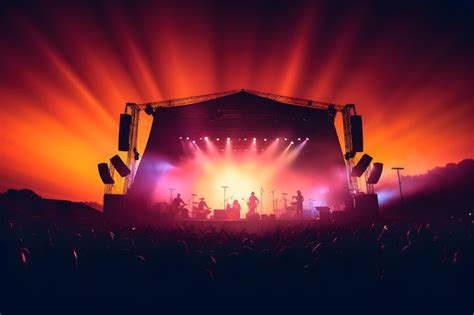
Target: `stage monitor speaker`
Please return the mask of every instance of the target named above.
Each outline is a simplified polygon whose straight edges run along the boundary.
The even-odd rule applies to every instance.
[[[355,177],[359,177],[363,174],[370,164],[373,158],[370,156],[366,154],[364,154],[358,162],[353,168],[351,174],[351,176]]]
[[[99,176],[100,174],[101,179],[104,184],[114,184],[115,182],[110,173],[110,171],[107,163],[99,163],[98,166]]]
[[[114,155],[110,160],[112,164],[122,178],[130,174],[131,172],[129,168],[127,166],[122,160],[119,155]]]
[[[352,151],[355,152],[363,152],[363,134],[362,121],[362,117],[359,115],[354,115],[350,117],[351,130],[352,142]]]
[[[379,209],[378,198],[377,194],[361,194],[355,196],[355,207],[354,211],[355,211],[357,216],[361,218],[373,218],[379,215]]]
[[[222,220],[227,219],[226,211],[224,210],[216,210],[218,209],[214,210],[214,219],[217,220]]]
[[[121,151],[129,151],[129,139],[130,133],[131,119],[131,115],[127,114],[121,114],[120,116],[119,135],[118,150]]]
[[[375,162],[372,167],[370,174],[367,180],[367,184],[377,184],[380,179],[383,169],[383,163]]]

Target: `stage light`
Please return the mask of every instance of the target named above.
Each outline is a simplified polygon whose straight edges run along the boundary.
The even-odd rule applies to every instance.
[[[301,141],[301,138],[296,139],[299,141]]]
[[[307,137],[306,140],[307,141],[310,139]]]
[[[220,141],[220,139],[218,138],[216,138],[216,141]]]
[[[186,137],[186,140],[189,140],[189,137]]]
[[[208,137],[207,136],[203,138],[205,139],[203,140],[208,141]]]
[[[336,116],[337,112],[336,107],[335,109],[335,105],[331,105],[333,104],[329,105],[327,111],[328,109],[328,114],[332,117]]]
[[[290,144],[294,144],[294,141],[291,141]]]
[[[145,108],[145,110],[144,110],[147,115],[152,115],[154,111],[152,106],[150,105],[152,104],[147,104]]]
[[[254,142],[256,142],[256,138],[254,136],[253,141]]]
[[[276,141],[280,141],[280,138],[276,138]]]
[[[227,141],[228,142],[230,142],[230,138],[228,136]]]
[[[181,136],[178,138],[181,140],[184,138]]]
[[[202,141],[204,139],[201,137],[198,139]]]
[[[283,139],[286,141],[289,139],[285,138]]]
[[[267,138],[264,138],[265,143],[267,140]]]
[[[244,141],[247,141],[247,138],[244,138]]]
[[[195,144],[197,142],[195,140],[191,140],[193,141],[191,142]]]

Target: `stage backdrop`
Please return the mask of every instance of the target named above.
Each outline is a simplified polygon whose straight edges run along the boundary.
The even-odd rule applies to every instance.
[[[162,202],[169,202],[171,189],[176,189],[172,194],[180,193],[185,202],[191,203],[191,194],[196,194],[195,201],[200,197],[205,197],[209,206],[220,210],[224,205],[224,192],[222,186],[228,186],[226,193],[226,203],[237,199],[246,209],[245,200],[253,190],[259,198],[263,196],[263,213],[272,213],[274,208],[283,208],[286,198],[289,205],[297,190],[301,190],[305,199],[304,208],[313,210],[315,206],[341,204],[348,195],[344,161],[334,125],[334,119],[324,110],[285,104],[242,91],[216,99],[183,106],[156,109],[149,139],[133,184],[128,193],[130,199],[146,207]]]

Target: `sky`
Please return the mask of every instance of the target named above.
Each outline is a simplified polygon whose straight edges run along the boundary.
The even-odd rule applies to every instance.
[[[474,157],[472,125],[474,121],[474,26],[474,4],[469,1],[375,1],[150,1],[4,1],[0,3],[0,93],[2,100],[0,140],[4,147],[0,154],[0,190],[11,188],[31,188],[44,197],[102,202],[103,188],[97,170],[97,163],[105,161],[117,152],[118,119],[127,102],[143,103],[243,88],[340,104],[354,103],[364,122],[365,151],[387,167],[405,166],[405,174],[419,174],[438,166]],[[139,150],[143,150],[151,123],[151,118],[142,115],[139,136]],[[390,181],[394,175],[387,170],[383,178]]]

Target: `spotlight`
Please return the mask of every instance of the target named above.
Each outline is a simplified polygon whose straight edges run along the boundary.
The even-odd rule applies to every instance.
[[[244,141],[247,141],[247,138],[244,138]]]
[[[296,139],[299,141],[301,141],[301,138]]]
[[[216,138],[216,141],[220,141],[220,139],[218,138]]]
[[[329,115],[332,117],[336,116],[337,112],[336,107],[335,109],[335,105],[331,105],[333,104],[329,105],[327,110]]]
[[[195,144],[197,142],[194,140],[191,142]]]
[[[227,142],[230,142],[230,138],[228,136],[227,138]]]
[[[307,137],[306,140],[307,141],[310,139]]]
[[[208,141],[208,137],[207,136],[203,138],[205,139],[203,140]]]
[[[152,115],[154,113],[153,106],[152,108],[151,104],[147,104],[145,108],[145,110],[144,110],[147,115]]]
[[[181,140],[184,138],[181,136],[178,138]]]
[[[199,140],[203,140],[202,136],[201,138],[200,136]]]
[[[254,136],[253,141],[254,142],[256,142],[256,138]]]
[[[276,141],[280,141],[280,138],[276,138]]]
[[[267,138],[264,138],[265,143],[267,140]]]
[[[292,142],[291,140],[290,144],[294,144],[293,140]]]
[[[283,139],[286,141],[289,139],[285,138]]]
[[[189,137],[186,137],[186,140],[189,140]]]

